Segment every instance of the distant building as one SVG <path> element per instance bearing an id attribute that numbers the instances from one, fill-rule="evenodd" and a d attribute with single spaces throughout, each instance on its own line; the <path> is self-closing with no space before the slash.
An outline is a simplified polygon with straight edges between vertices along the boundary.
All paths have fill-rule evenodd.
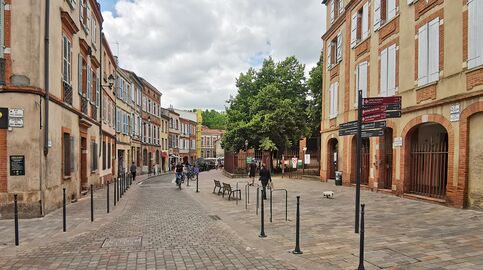
<path id="1" fill-rule="evenodd" d="M 224 133 L 224 130 L 214 129 L 210 129 L 203 125 L 201 135 L 201 154 L 203 158 L 210 158 L 223 157 L 223 150 L 221 147 L 221 139 Z"/>

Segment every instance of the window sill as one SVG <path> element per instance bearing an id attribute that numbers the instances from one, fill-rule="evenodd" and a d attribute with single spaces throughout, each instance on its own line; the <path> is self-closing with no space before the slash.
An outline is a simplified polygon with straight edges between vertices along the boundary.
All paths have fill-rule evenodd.
<path id="1" fill-rule="evenodd" d="M 438 79 L 437 81 L 431 82 L 423 85 L 419 85 L 414 89 L 417 91 L 421 89 L 422 89 L 426 88 L 430 86 L 437 85 L 439 81 Z"/>
<path id="2" fill-rule="evenodd" d="M 331 115 L 329 116 L 329 120 L 336 119 L 337 118 L 337 114 L 335 115 Z"/>
<path id="3" fill-rule="evenodd" d="M 71 180 L 72 177 L 70 176 L 63 176 L 63 180 Z"/>
<path id="4" fill-rule="evenodd" d="M 465 74 L 480 70 L 481 69 L 483 69 L 483 64 L 480 64 L 480 65 L 470 68 L 468 68 L 465 72 Z"/>
<path id="5" fill-rule="evenodd" d="M 333 64 L 328 68 L 329 71 L 338 66 L 342 61 L 341 59 L 340 61 Z"/>
<path id="6" fill-rule="evenodd" d="M 385 27 L 385 26 L 389 24 L 400 16 L 400 15 L 398 12 L 394 17 L 389 20 L 384 22 L 384 23 L 380 25 L 378 29 L 374 31 L 378 31 Z"/>
<path id="7" fill-rule="evenodd" d="M 371 38 L 371 34 L 368 34 L 368 36 L 366 38 L 362 39 L 356 41 L 356 43 L 352 49 L 356 49 L 359 45 L 363 44 L 365 41 L 370 39 Z"/>

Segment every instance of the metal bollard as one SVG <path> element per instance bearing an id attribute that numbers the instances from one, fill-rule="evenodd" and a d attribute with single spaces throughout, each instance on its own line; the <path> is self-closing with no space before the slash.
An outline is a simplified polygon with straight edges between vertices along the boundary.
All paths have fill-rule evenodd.
<path id="1" fill-rule="evenodd" d="M 360 229 L 360 250 L 359 263 L 358 270 L 365 270 L 364 263 L 364 220 L 364 212 L 365 204 L 361 204 Z"/>
<path id="2" fill-rule="evenodd" d="M 293 252 L 293 254 L 300 254 L 304 253 L 300 250 L 299 242 L 300 234 L 300 211 L 299 207 L 300 203 L 300 196 L 297 196 L 297 201 L 296 220 L 296 246 Z"/>
<path id="3" fill-rule="evenodd" d="M 66 188 L 63 188 L 63 232 L 66 232 Z"/>
<path id="4" fill-rule="evenodd" d="M 273 193 L 271 188 L 270 191 L 270 219 L 269 219 L 271 223 L 272 221 L 272 207 L 273 209 L 272 205 L 273 201 L 272 200 L 272 195 Z"/>
<path id="5" fill-rule="evenodd" d="M 259 193 L 260 188 L 258 186 L 257 188 L 257 196 L 256 211 L 256 215 L 258 215 L 259 204 L 260 192 Z"/>
<path id="6" fill-rule="evenodd" d="M 14 194 L 14 217 L 15 235 L 15 245 L 18 246 L 19 244 L 19 234 L 18 217 L 18 209 L 17 198 L 17 194 Z"/>
<path id="7" fill-rule="evenodd" d="M 109 190 L 110 182 L 107 182 L 107 201 L 106 199 L 107 203 L 107 213 L 111 212 L 110 211 L 109 198 L 109 192 L 110 194 Z"/>
<path id="8" fill-rule="evenodd" d="M 262 197 L 261 202 L 261 231 L 259 237 L 261 238 L 265 238 L 266 236 L 264 229 L 264 200 Z M 263 197 L 263 192 L 262 195 Z"/>
<path id="9" fill-rule="evenodd" d="M 189 181 L 190 181 L 190 177 L 186 176 L 187 180 L 187 186 L 190 186 Z"/>
<path id="10" fill-rule="evenodd" d="M 90 191 L 91 199 L 91 222 L 95 221 L 94 220 L 94 206 L 93 191 L 93 186 L 91 183 L 90 187 L 91 191 L 90 189 L 91 193 Z"/>
<path id="11" fill-rule="evenodd" d="M 118 184 L 119 191 L 118 195 L 119 199 L 122 198 L 122 175 L 120 176 L 118 182 L 119 180 L 119 186 Z"/>
<path id="12" fill-rule="evenodd" d="M 199 177 L 197 173 L 196 182 L 196 193 L 200 192 L 199 191 L 198 187 L 199 181 Z"/>
<path id="13" fill-rule="evenodd" d="M 113 179 L 114 183 L 113 187 L 114 191 L 113 198 L 114 202 L 114 206 L 116 206 L 117 200 L 117 182 L 115 178 Z"/>
<path id="14" fill-rule="evenodd" d="M 245 185 L 245 208 L 247 211 L 248 206 L 247 199 L 248 189 L 248 185 L 249 184 Z"/>

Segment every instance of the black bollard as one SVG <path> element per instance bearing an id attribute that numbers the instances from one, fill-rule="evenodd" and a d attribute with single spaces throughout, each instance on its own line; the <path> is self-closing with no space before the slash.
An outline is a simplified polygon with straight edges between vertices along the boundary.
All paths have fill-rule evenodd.
<path id="1" fill-rule="evenodd" d="M 109 196 L 109 192 L 110 194 L 109 189 L 110 183 L 108 180 L 107 185 L 107 213 L 111 212 L 110 211 Z"/>
<path id="2" fill-rule="evenodd" d="M 94 206 L 93 191 L 93 186 L 91 183 L 90 187 L 91 203 L 91 222 L 95 221 L 94 220 Z"/>
<path id="3" fill-rule="evenodd" d="M 122 188 L 122 181 L 123 177 L 122 174 L 119 178 L 119 198 L 122 198 L 123 193 Z"/>
<path id="4" fill-rule="evenodd" d="M 300 196 L 297 196 L 297 201 L 296 220 L 296 246 L 293 252 L 293 254 L 300 254 L 304 253 L 300 250 L 299 242 L 300 234 L 300 211 L 299 207 L 300 201 Z"/>
<path id="5" fill-rule="evenodd" d="M 114 202 L 114 206 L 116 206 L 117 200 L 117 182 L 115 178 L 113 179 L 114 183 L 113 187 L 114 191 L 113 198 Z"/>
<path id="6" fill-rule="evenodd" d="M 19 244 L 19 234 L 18 217 L 18 209 L 17 198 L 17 194 L 14 194 L 14 217 L 15 235 L 15 245 L 18 246 Z"/>
<path id="7" fill-rule="evenodd" d="M 196 177 L 197 175 L 196 180 L 196 191 L 198 194 L 199 191 L 198 186 L 199 178 L 197 173 Z"/>
<path id="8" fill-rule="evenodd" d="M 271 188 L 270 191 L 270 219 L 269 219 L 271 223 L 272 221 L 272 203 L 273 203 L 272 199 L 272 195 L 273 193 Z"/>
<path id="9" fill-rule="evenodd" d="M 365 204 L 361 204 L 360 229 L 360 250 L 359 263 L 358 270 L 365 270 L 364 263 L 364 210 Z"/>
<path id="10" fill-rule="evenodd" d="M 266 236 L 265 232 L 264 231 L 264 200 L 262 196 L 261 203 L 261 231 L 259 237 L 261 238 L 265 238 Z M 262 195 L 263 197 L 263 192 Z"/>
<path id="11" fill-rule="evenodd" d="M 66 232 L 66 188 L 63 188 L 63 232 Z"/>
<path id="12" fill-rule="evenodd" d="M 257 187 L 257 195 L 256 210 L 256 215 L 258 215 L 259 203 L 260 193 L 260 189 L 261 188 Z"/>

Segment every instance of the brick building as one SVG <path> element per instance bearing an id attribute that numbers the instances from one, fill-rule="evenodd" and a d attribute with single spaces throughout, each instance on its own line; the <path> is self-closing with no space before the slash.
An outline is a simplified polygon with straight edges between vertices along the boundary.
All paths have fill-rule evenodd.
<path id="1" fill-rule="evenodd" d="M 355 165 L 356 140 L 354 136 L 338 136 L 339 124 L 357 119 L 357 90 L 362 90 L 364 97 L 390 96 L 395 95 L 402 97 L 402 118 L 388 119 L 384 137 L 363 138 L 362 151 L 362 184 L 368 189 L 437 202 L 457 207 L 472 207 L 483 208 L 483 182 L 479 176 L 483 173 L 482 159 L 483 153 L 483 34 L 483 0 L 408 0 L 323 0 L 327 7 L 327 32 L 323 35 L 324 49 L 323 87 L 322 92 L 323 107 L 321 133 L 321 180 L 333 179 L 336 171 L 342 171 L 345 186 L 355 182 Z"/>
<path id="2" fill-rule="evenodd" d="M 160 141 L 161 110 L 161 93 L 154 86 L 144 79 L 141 78 L 143 84 L 142 95 L 142 104 L 143 138 L 142 142 L 143 146 L 143 172 L 153 171 L 153 166 L 158 172 L 161 167 L 161 154 L 162 156 Z"/>
<path id="3" fill-rule="evenodd" d="M 201 141 L 201 154 L 203 158 L 212 158 L 223 157 L 224 153 L 221 147 L 221 139 L 224 133 L 224 130 L 215 129 L 211 129 L 205 126 L 202 126 Z"/>

